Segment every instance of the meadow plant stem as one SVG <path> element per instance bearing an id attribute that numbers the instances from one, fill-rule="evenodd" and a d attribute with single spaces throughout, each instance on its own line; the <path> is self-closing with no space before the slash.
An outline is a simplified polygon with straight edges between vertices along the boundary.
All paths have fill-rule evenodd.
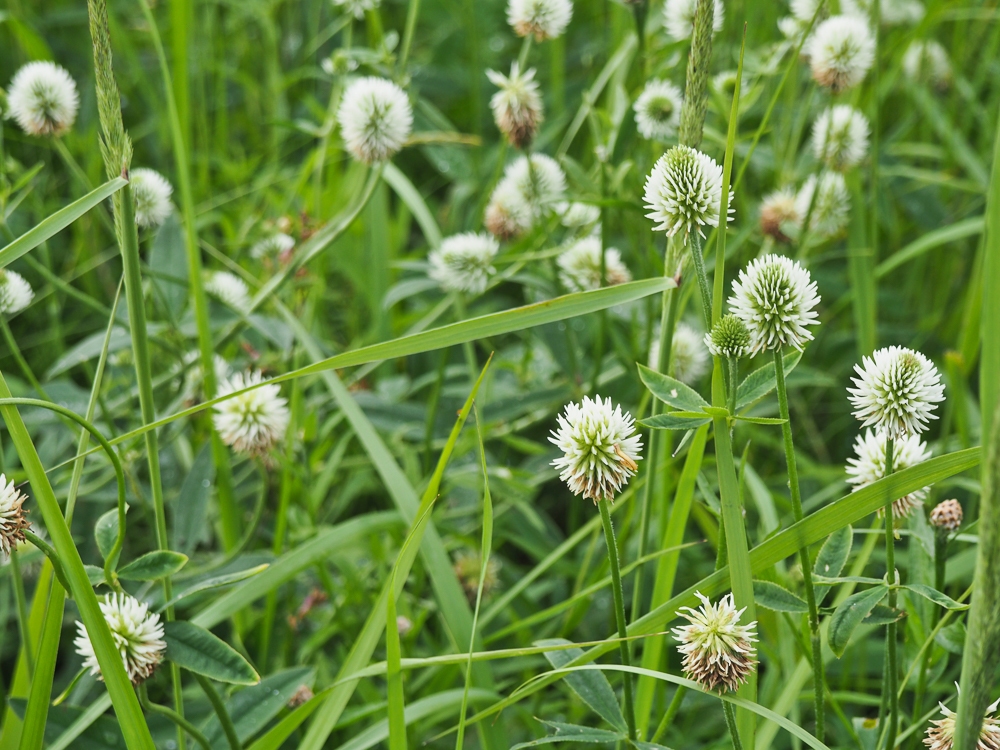
<path id="1" fill-rule="evenodd" d="M 33 679 L 35 670 L 35 655 L 28 623 L 28 608 L 18 550 L 12 547 L 9 558 L 12 575 L 17 614 L 19 632 L 23 651 L 25 655 L 28 674 L 30 679 Z"/>
<path id="2" fill-rule="evenodd" d="M 799 559 L 802 570 L 804 588 L 808 610 L 808 619 L 811 636 L 815 710 L 815 736 L 822 742 L 825 732 L 825 689 L 824 666 L 821 646 L 819 617 L 812 577 L 812 566 L 808 550 L 805 546 L 799 549 Z M 799 523 L 804 517 L 796 462 L 782 355 L 780 348 L 775 348 L 773 352 L 777 394 L 779 406 L 779 418 L 783 419 L 782 432 L 794 521 Z"/>
<path id="3" fill-rule="evenodd" d="M 242 745 L 237 734 L 232 720 L 218 692 L 209 679 L 199 674 L 195 674 L 196 679 L 205 695 L 208 699 L 220 723 L 231 750 L 242 750 Z"/>
<path id="4" fill-rule="evenodd" d="M 727 393 L 728 401 L 727 405 L 730 415 L 736 416 L 736 409 L 738 384 L 739 362 L 738 358 L 731 356 L 727 358 L 727 367 L 729 380 Z"/>
<path id="5" fill-rule="evenodd" d="M 740 737 L 736 721 L 735 710 L 729 702 L 722 700 L 722 704 L 726 722 L 732 741 L 735 750 L 743 750 L 743 746 Z"/>
<path id="6" fill-rule="evenodd" d="M 703 317 L 706 331 L 711 331 L 713 315 L 711 288 L 708 281 L 701 242 L 697 232 L 692 232 L 689 236 L 691 253 L 701 296 Z"/>
<path id="7" fill-rule="evenodd" d="M 657 744 L 671 724 L 679 711 L 688 688 L 680 684 L 676 690 L 673 697 L 656 730 L 650 741 L 652 744 Z"/>
<path id="8" fill-rule="evenodd" d="M 176 725 L 179 732 L 188 734 L 205 750 L 213 750 L 204 734 L 181 714 L 167 707 L 149 701 L 146 685 L 142 684 L 138 689 L 141 705 L 147 712 L 159 714 Z"/>
<path id="9" fill-rule="evenodd" d="M 612 580 L 612 591 L 614 600 L 615 614 L 619 638 L 627 639 L 627 626 L 617 546 L 610 511 L 610 500 L 597 500 L 601 516 L 608 553 L 609 564 Z M 630 673 L 623 673 L 624 691 L 624 711 L 630 740 L 637 740 L 632 692 L 632 682 Z M 621 640 L 619 646 L 622 666 L 631 667 L 630 655 L 627 641 Z"/>
<path id="10" fill-rule="evenodd" d="M 408 10 L 404 32 L 403 43 L 397 69 L 397 77 L 405 75 L 408 60 L 420 8 L 420 0 L 409 0 Z"/>
<path id="11" fill-rule="evenodd" d="M 0 324 L 5 342 L 9 349 L 24 377 L 39 395 L 42 399 L 51 400 L 43 387 L 34 374 L 28 363 L 24 358 L 15 338 L 12 333 L 7 320 L 6 315 L 0 314 Z"/>
<path id="12" fill-rule="evenodd" d="M 518 57 L 518 64 L 521 71 L 525 71 L 532 44 L 532 35 L 528 34 L 523 39 L 520 51 Z"/>
<path id="13" fill-rule="evenodd" d="M 895 747 L 898 726 L 897 661 L 897 624 L 893 622 L 887 625 L 886 642 L 886 674 L 885 687 L 888 697 L 888 728 L 885 747 L 889 750 Z M 886 552 L 886 581 L 889 586 L 888 607 L 895 609 L 897 601 L 896 575 L 894 553 L 894 533 L 893 500 L 889 498 L 884 509 Z M 885 451 L 885 477 L 890 476 L 893 472 L 893 452 L 894 442 L 891 437 L 887 437 Z"/>

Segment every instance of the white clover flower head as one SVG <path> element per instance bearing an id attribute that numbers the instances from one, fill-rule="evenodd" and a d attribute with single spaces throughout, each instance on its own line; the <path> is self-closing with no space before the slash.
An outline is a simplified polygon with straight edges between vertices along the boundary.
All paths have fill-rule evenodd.
<path id="1" fill-rule="evenodd" d="M 952 68 L 948 54 L 942 45 L 935 40 L 915 40 L 909 45 L 902 59 L 902 69 L 907 78 L 915 82 L 926 83 L 941 91 L 947 90 L 951 83 L 952 77 Z"/>
<path id="2" fill-rule="evenodd" d="M 23 508 L 23 503 L 27 498 L 5 474 L 0 473 L 0 551 L 4 560 L 9 558 L 11 549 L 26 541 L 24 532 L 31 526 L 25 517 L 27 512 Z"/>
<path id="3" fill-rule="evenodd" d="M 704 238 L 703 226 L 718 226 L 721 201 L 723 176 L 722 167 L 708 155 L 687 146 L 680 145 L 669 149 L 656 163 L 646 181 L 644 191 L 645 208 L 649 211 L 646 216 L 655 222 L 654 231 L 665 231 L 669 237 L 681 232 L 686 243 L 691 232 L 696 231 Z M 731 189 L 729 213 L 733 213 L 733 194 Z"/>
<path id="4" fill-rule="evenodd" d="M 956 727 L 957 714 L 942 703 L 938 703 L 943 717 L 933 721 L 926 731 L 926 736 L 922 742 L 931 750 L 953 750 Z M 985 715 L 976 746 L 976 750 L 1000 750 L 1000 716 L 996 715 L 1000 699 L 988 707 Z"/>
<path id="5" fill-rule="evenodd" d="M 553 158 L 541 154 L 521 157 L 509 165 L 491 197 L 486 213 L 485 222 L 488 230 L 498 238 L 503 239 L 522 234 L 533 228 L 537 222 L 561 205 L 565 196 L 566 178 L 562 169 Z"/>
<path id="6" fill-rule="evenodd" d="M 66 70 L 60 66 L 48 61 L 35 61 L 26 64 L 19 69 L 12 80 L 7 93 L 7 115 L 15 120 L 25 133 L 36 136 L 60 136 L 69 131 L 75 120 L 79 105 L 79 97 L 75 82 Z"/>
<path id="7" fill-rule="evenodd" d="M 672 629 L 672 633 L 679 642 L 678 650 L 683 655 L 682 666 L 685 674 L 707 689 L 723 693 L 737 690 L 754 670 L 757 662 L 754 644 L 756 640 L 756 621 L 743 625 L 737 624 L 746 608 L 736 610 L 732 594 L 727 594 L 715 606 L 707 596 L 695 592 L 703 604 L 698 608 L 683 607 L 676 614 L 688 620 L 690 624 Z"/>
<path id="8" fill-rule="evenodd" d="M 338 116 L 345 145 L 355 158 L 366 164 L 383 161 L 395 155 L 404 145 L 411 132 L 413 120 L 412 108 L 404 91 L 396 84 L 389 80 L 377 77 L 363 77 L 352 82 L 344 93 L 338 112 Z"/>
<path id="9" fill-rule="evenodd" d="M 892 26 L 906 24 L 916 24 L 923 18 L 926 12 L 924 5 L 920 0 L 879 0 L 881 23 L 886 26 Z M 873 17 L 873 0 L 841 0 L 841 10 L 844 14 L 859 17 L 867 22 Z"/>
<path id="10" fill-rule="evenodd" d="M 491 276 L 497 271 L 492 264 L 499 250 L 499 245 L 496 239 L 486 234 L 469 232 L 455 235 L 443 240 L 440 246 L 432 251 L 429 256 L 429 276 L 440 284 L 445 290 L 481 294 L 486 288 Z"/>
<path id="11" fill-rule="evenodd" d="M 673 39 L 679 41 L 691 38 L 693 31 L 693 24 L 698 0 L 666 0 L 664 7 L 664 24 L 667 31 Z M 723 28 L 725 12 L 722 0 L 714 0 L 713 25 L 713 34 L 718 33 Z"/>
<path id="12" fill-rule="evenodd" d="M 357 19 L 363 19 L 367 11 L 376 9 L 381 5 L 381 0 L 332 0 L 333 5 L 352 15 Z"/>
<path id="13" fill-rule="evenodd" d="M 851 378 L 855 388 L 848 388 L 849 398 L 855 409 L 854 416 L 862 421 L 862 426 L 874 426 L 876 430 L 896 440 L 925 432 L 930 420 L 938 417 L 933 413 L 938 403 L 944 400 L 944 386 L 940 381 L 940 373 L 932 362 L 921 353 L 905 347 L 891 346 L 877 350 L 871 357 L 864 357 L 862 365 L 854 365 L 859 378 Z"/>
<path id="14" fill-rule="evenodd" d="M 855 16 L 839 15 L 828 19 L 818 26 L 809 41 L 808 52 L 813 77 L 816 82 L 836 93 L 852 88 L 861 82 L 874 62 L 875 46 L 867 22 Z"/>
<path id="15" fill-rule="evenodd" d="M 809 214 L 808 232 L 823 238 L 834 237 L 844 230 L 849 219 L 850 199 L 845 179 L 840 172 L 825 171 L 817 178 L 816 174 L 810 175 L 796 195 L 795 207 L 800 225 Z"/>
<path id="16" fill-rule="evenodd" d="M 579 202 L 562 202 L 556 205 L 556 212 L 560 215 L 563 226 L 574 229 L 585 229 L 597 225 L 601 217 L 600 208 L 595 205 Z"/>
<path id="17" fill-rule="evenodd" d="M 707 348 L 712 355 L 722 357 L 743 358 L 749 353 L 752 340 L 751 334 L 745 323 L 735 314 L 729 313 L 720 318 L 713 326 L 711 331 L 705 335 L 704 341 Z"/>
<path id="18" fill-rule="evenodd" d="M 830 169 L 843 172 L 859 164 L 867 153 L 870 128 L 868 121 L 864 114 L 849 105 L 837 105 L 827 109 L 818 116 L 814 123 L 812 133 L 812 146 L 814 155 Z"/>
<path id="19" fill-rule="evenodd" d="M 791 0 L 790 5 L 791 12 L 794 19 L 804 24 L 808 24 L 812 20 L 816 13 L 820 0 Z"/>
<path id="20" fill-rule="evenodd" d="M 543 107 L 538 84 L 535 78 L 536 71 L 532 68 L 522 73 L 516 60 L 512 65 L 510 75 L 506 76 L 496 71 L 490 70 L 486 72 L 489 80 L 500 89 L 492 96 L 490 103 L 496 125 L 516 148 L 524 148 L 533 142 L 543 118 Z"/>
<path id="21" fill-rule="evenodd" d="M 679 381 L 691 385 L 697 382 L 708 371 L 709 363 L 709 352 L 705 345 L 704 334 L 684 322 L 680 322 L 675 329 L 672 341 L 670 368 L 670 374 Z M 659 349 L 658 340 L 653 348 L 658 359 Z"/>
<path id="22" fill-rule="evenodd" d="M 848 482 L 854 486 L 853 491 L 857 491 L 886 476 L 886 441 L 885 436 L 868 428 L 863 435 L 858 435 L 854 444 L 855 457 L 847 460 Z M 923 462 L 931 458 L 931 453 L 918 434 L 909 435 L 895 443 L 893 449 L 893 473 L 897 472 Z M 893 516 L 895 520 L 901 520 L 909 516 L 917 508 L 923 505 L 930 491 L 930 487 L 924 487 L 897 499 L 893 504 Z M 884 509 L 879 509 L 879 515 L 883 515 Z"/>
<path id="23" fill-rule="evenodd" d="M 239 312 L 247 311 L 252 303 L 248 287 L 244 281 L 229 271 L 217 271 L 211 273 L 205 285 L 205 291 L 214 296 L 230 307 Z"/>
<path id="24" fill-rule="evenodd" d="M 161 661 L 166 647 L 163 628 L 158 614 L 150 612 L 148 605 L 124 593 L 109 593 L 101 603 L 100 607 L 117 647 L 127 674 L 134 685 L 138 685 L 151 675 Z M 100 667 L 89 635 L 83 623 L 77 620 L 78 635 L 75 641 L 77 653 L 84 657 L 84 668 L 89 668 L 91 674 L 103 680 Z"/>
<path id="25" fill-rule="evenodd" d="M 563 34 L 572 17 L 573 5 L 570 0 L 509 0 L 507 15 L 508 22 L 518 36 L 525 37 L 531 34 L 537 42 L 559 37 Z"/>
<path id="26" fill-rule="evenodd" d="M 283 439 L 289 423 L 289 412 L 286 399 L 280 396 L 280 386 L 276 384 L 257 385 L 266 382 L 260 372 L 251 370 L 247 372 L 237 372 L 221 384 L 217 396 L 222 397 L 253 386 L 259 386 L 254 389 L 227 399 L 214 405 L 213 423 L 223 442 L 230 446 L 238 453 L 253 456 L 264 456 L 278 442 Z"/>
<path id="27" fill-rule="evenodd" d="M 581 403 L 570 403 L 558 417 L 558 429 L 552 432 L 549 440 L 564 453 L 551 464 L 561 471 L 560 477 L 574 494 L 592 499 L 595 503 L 601 500 L 612 500 L 636 473 L 642 445 L 641 436 L 635 433 L 634 420 L 628 412 L 623 412 L 620 406 L 612 406 L 611 399 L 602 400 L 599 395 L 593 400 L 585 395 Z"/>
<path id="28" fill-rule="evenodd" d="M 531 229 L 533 222 L 533 210 L 516 184 L 508 180 L 501 180 L 492 194 L 484 216 L 484 225 L 489 232 L 499 239 L 506 240 L 520 235 Z"/>
<path id="29" fill-rule="evenodd" d="M 283 232 L 277 232 L 256 242 L 251 248 L 250 253 L 251 257 L 258 259 L 273 255 L 281 256 L 292 250 L 295 246 L 295 240 L 289 235 Z"/>
<path id="30" fill-rule="evenodd" d="M 173 189 L 170 183 L 159 173 L 151 169 L 139 167 L 131 170 L 129 177 L 135 201 L 135 218 L 138 225 L 144 227 L 153 227 L 161 225 L 171 213 L 172 207 L 170 200 Z"/>
<path id="31" fill-rule="evenodd" d="M 602 246 L 600 237 L 592 235 L 578 240 L 558 256 L 557 263 L 560 273 L 561 282 L 569 291 L 586 291 L 598 289 L 602 286 Z M 611 286 L 631 281 L 632 277 L 629 270 L 622 260 L 620 252 L 615 248 L 607 248 L 604 252 L 604 285 Z"/>
<path id="32" fill-rule="evenodd" d="M 963 508 L 957 499 L 948 499 L 941 502 L 932 509 L 929 519 L 931 525 L 938 529 L 948 532 L 956 531 L 961 525 L 963 520 Z"/>
<path id="33" fill-rule="evenodd" d="M 763 350 L 772 350 L 790 346 L 801 351 L 813 337 L 807 326 L 818 325 L 818 314 L 814 309 L 820 301 L 816 285 L 808 271 L 797 262 L 785 256 L 770 254 L 753 260 L 732 283 L 733 294 L 728 301 L 731 312 L 741 319 L 750 331 L 752 342 L 749 350 L 755 354 Z"/>
<path id="34" fill-rule="evenodd" d="M 760 211 L 760 226 L 762 232 L 779 242 L 788 243 L 790 239 L 784 230 L 789 225 L 798 226 L 802 219 L 796 207 L 796 192 L 790 188 L 783 188 L 766 195 L 762 201 Z"/>
<path id="35" fill-rule="evenodd" d="M 32 301 L 34 293 L 29 283 L 21 275 L 4 267 L 0 272 L 0 314 L 13 315 L 25 309 Z"/>
<path id="36" fill-rule="evenodd" d="M 677 132 L 680 122 L 680 115 L 683 102 L 682 90 L 670 81 L 659 79 L 652 79 L 646 83 L 642 92 L 635 102 L 633 107 L 637 129 L 641 136 L 649 140 L 663 142 L 673 137 Z"/>

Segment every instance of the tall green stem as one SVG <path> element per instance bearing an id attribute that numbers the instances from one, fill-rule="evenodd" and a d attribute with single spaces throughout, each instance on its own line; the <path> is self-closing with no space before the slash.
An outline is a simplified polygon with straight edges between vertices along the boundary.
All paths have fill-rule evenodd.
<path id="1" fill-rule="evenodd" d="M 617 627 L 620 640 L 620 656 L 623 666 L 630 667 L 631 663 L 627 640 L 627 626 L 617 546 L 609 506 L 610 500 L 599 500 L 597 503 L 600 510 L 608 552 Z M 633 704 L 631 675 L 626 672 L 623 676 L 624 688 L 625 717 L 627 722 L 629 738 L 634 741 L 637 739 Z"/>
<path id="2" fill-rule="evenodd" d="M 824 667 L 821 645 L 819 617 L 812 578 L 812 566 L 808 550 L 805 546 L 798 550 L 808 610 L 808 618 L 810 630 L 814 683 L 816 727 L 815 734 L 816 738 L 823 742 L 825 731 L 825 690 Z M 782 429 L 784 448 L 794 519 L 796 523 L 803 519 L 803 512 L 790 418 L 781 349 L 774 349 L 773 354 L 776 379 L 776 388 L 779 405 L 779 417 L 783 420 Z"/>
<path id="3" fill-rule="evenodd" d="M 12 573 L 19 633 L 26 660 L 28 675 L 30 679 L 34 678 L 35 667 L 34 652 L 28 621 L 28 609 L 18 551 L 12 545 L 9 558 Z"/>
<path id="4" fill-rule="evenodd" d="M 736 721 L 735 710 L 729 702 L 721 700 L 723 707 L 726 723 L 732 739 L 734 750 L 743 750 L 743 746 L 740 737 Z"/>
<path id="5" fill-rule="evenodd" d="M 697 232 L 693 232 L 689 235 L 691 255 L 693 259 L 701 297 L 703 317 L 706 331 L 711 331 L 713 319 L 712 292 L 708 282 L 701 241 Z"/>
<path id="6" fill-rule="evenodd" d="M 886 643 L 886 683 L 885 688 L 888 692 L 889 715 L 888 720 L 888 731 L 886 735 L 886 750 L 894 749 L 898 727 L 898 700 L 897 683 L 898 679 L 897 662 L 897 626 L 894 621 L 887 626 Z M 894 555 L 894 534 L 893 501 L 891 497 L 887 501 L 884 509 L 885 525 L 887 580 L 889 586 L 888 607 L 895 609 L 897 602 L 896 574 Z M 893 474 L 893 439 L 887 436 L 885 451 L 885 477 Z"/>

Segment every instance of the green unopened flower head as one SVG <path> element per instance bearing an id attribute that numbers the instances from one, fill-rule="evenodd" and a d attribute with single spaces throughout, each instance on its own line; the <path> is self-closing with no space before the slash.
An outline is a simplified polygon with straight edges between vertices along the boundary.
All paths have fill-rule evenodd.
<path id="1" fill-rule="evenodd" d="M 710 352 L 715 356 L 741 358 L 749 352 L 752 341 L 751 333 L 744 322 L 737 316 L 731 313 L 722 317 L 705 337 L 705 343 Z"/>

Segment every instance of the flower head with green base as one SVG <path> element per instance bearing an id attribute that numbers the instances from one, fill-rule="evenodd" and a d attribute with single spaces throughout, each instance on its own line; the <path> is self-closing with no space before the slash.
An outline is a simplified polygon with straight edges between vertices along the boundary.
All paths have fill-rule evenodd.
<path id="1" fill-rule="evenodd" d="M 897 440 L 926 431 L 931 419 L 937 418 L 934 412 L 938 403 L 944 400 L 944 386 L 940 381 L 940 373 L 931 361 L 921 353 L 905 347 L 892 346 L 878 350 L 870 357 L 864 357 L 862 365 L 854 365 L 859 378 L 851 378 L 855 388 L 848 388 L 849 398 L 855 408 L 854 415 L 866 426 L 872 426 L 882 434 Z"/>
<path id="2" fill-rule="evenodd" d="M 704 238 L 702 226 L 718 227 L 722 190 L 723 174 L 722 167 L 711 157 L 693 148 L 681 145 L 669 149 L 656 163 L 646 181 L 644 191 L 644 200 L 648 218 L 655 222 L 654 231 L 665 231 L 669 237 L 680 232 L 685 243 L 692 232 L 696 231 Z M 733 194 L 730 189 L 730 214 L 734 211 L 732 204 Z"/>

